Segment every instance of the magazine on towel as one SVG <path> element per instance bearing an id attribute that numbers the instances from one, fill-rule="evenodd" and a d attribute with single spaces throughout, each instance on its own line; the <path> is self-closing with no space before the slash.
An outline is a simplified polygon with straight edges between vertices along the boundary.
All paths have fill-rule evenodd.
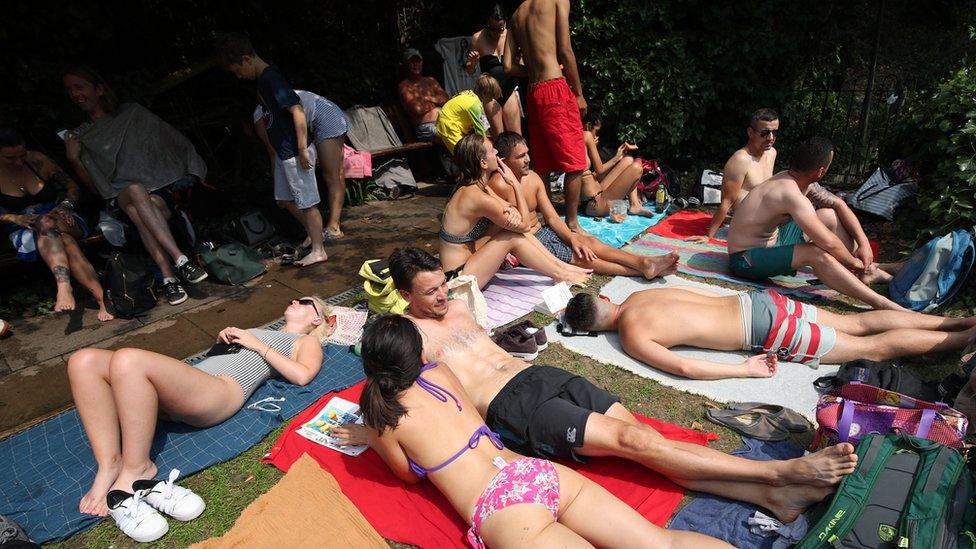
<path id="1" fill-rule="evenodd" d="M 315 417 L 296 430 L 299 435 L 312 441 L 350 456 L 357 456 L 364 452 L 368 447 L 367 445 L 340 446 L 335 438 L 329 435 L 333 429 L 351 423 L 364 424 L 359 405 L 338 397 L 333 397 Z"/>

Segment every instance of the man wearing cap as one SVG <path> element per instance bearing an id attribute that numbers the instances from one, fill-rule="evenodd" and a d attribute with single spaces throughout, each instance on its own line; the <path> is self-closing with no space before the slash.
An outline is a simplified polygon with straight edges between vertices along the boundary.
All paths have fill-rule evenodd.
<path id="1" fill-rule="evenodd" d="M 417 140 L 424 141 L 433 141 L 435 137 L 435 132 L 434 128 L 441 106 L 449 100 L 448 96 L 437 80 L 432 77 L 422 75 L 423 61 L 421 53 L 416 48 L 407 48 L 404 52 L 403 57 L 406 70 L 406 78 L 399 83 L 398 90 L 402 105 L 409 115 L 414 126 L 414 133 Z"/>

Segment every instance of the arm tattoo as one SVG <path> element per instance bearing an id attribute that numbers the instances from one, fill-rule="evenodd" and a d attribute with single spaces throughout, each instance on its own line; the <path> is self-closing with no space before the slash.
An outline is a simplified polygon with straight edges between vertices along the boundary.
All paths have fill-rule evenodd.
<path id="1" fill-rule="evenodd" d="M 839 200 L 837 196 L 826 189 L 818 183 L 813 183 L 808 187 L 807 197 L 813 205 L 815 209 L 829 208 L 833 207 L 834 201 Z"/>
<path id="2" fill-rule="evenodd" d="M 70 272 L 67 266 L 61 265 L 56 265 L 52 267 L 52 271 L 56 280 L 56 282 L 60 283 L 65 282 L 69 282 L 70 278 Z"/>

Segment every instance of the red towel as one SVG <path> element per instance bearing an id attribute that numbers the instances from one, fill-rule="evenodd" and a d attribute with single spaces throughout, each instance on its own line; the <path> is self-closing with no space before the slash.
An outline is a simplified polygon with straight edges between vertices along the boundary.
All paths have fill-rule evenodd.
<path id="1" fill-rule="evenodd" d="M 683 240 L 688 237 L 698 235 L 704 235 L 707 231 L 711 221 L 712 213 L 703 211 L 685 210 L 670 215 L 648 230 L 650 233 L 669 238 Z M 879 243 L 874 240 L 870 240 L 874 257 L 877 258 L 879 253 Z M 712 243 L 725 244 L 723 240 L 712 239 Z"/>
<path id="2" fill-rule="evenodd" d="M 385 538 L 429 549 L 465 546 L 465 533 L 469 527 L 430 482 L 408 485 L 396 478 L 374 451 L 368 451 L 357 457 L 350 457 L 319 445 L 296 434 L 295 430 L 311 418 L 335 395 L 357 403 L 363 386 L 362 382 L 341 392 L 326 394 L 316 403 L 295 417 L 263 460 L 286 472 L 303 453 L 307 453 L 336 478 L 345 495 L 352 501 L 375 528 Z M 675 510 L 684 491 L 669 480 L 635 463 L 615 458 L 599 458 L 584 466 L 566 463 L 587 477 L 597 482 L 656 524 L 663 526 Z M 714 434 L 698 432 L 647 418 L 636 416 L 669 438 L 704 445 L 718 437 Z"/>

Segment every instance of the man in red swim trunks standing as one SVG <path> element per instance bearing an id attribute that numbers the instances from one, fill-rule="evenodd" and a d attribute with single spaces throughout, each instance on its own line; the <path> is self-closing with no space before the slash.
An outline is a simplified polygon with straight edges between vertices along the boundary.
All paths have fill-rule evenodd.
<path id="1" fill-rule="evenodd" d="M 582 232 L 577 217 L 582 191 L 582 174 L 586 166 L 586 154 L 581 117 L 587 110 L 575 58 L 570 41 L 569 17 L 570 7 L 569 0 L 525 0 L 513 14 L 502 63 L 506 72 L 514 76 L 527 78 L 530 84 L 526 100 L 530 134 L 530 144 L 535 171 L 547 182 L 550 172 L 565 172 L 565 203 L 566 223 L 573 231 Z"/>

